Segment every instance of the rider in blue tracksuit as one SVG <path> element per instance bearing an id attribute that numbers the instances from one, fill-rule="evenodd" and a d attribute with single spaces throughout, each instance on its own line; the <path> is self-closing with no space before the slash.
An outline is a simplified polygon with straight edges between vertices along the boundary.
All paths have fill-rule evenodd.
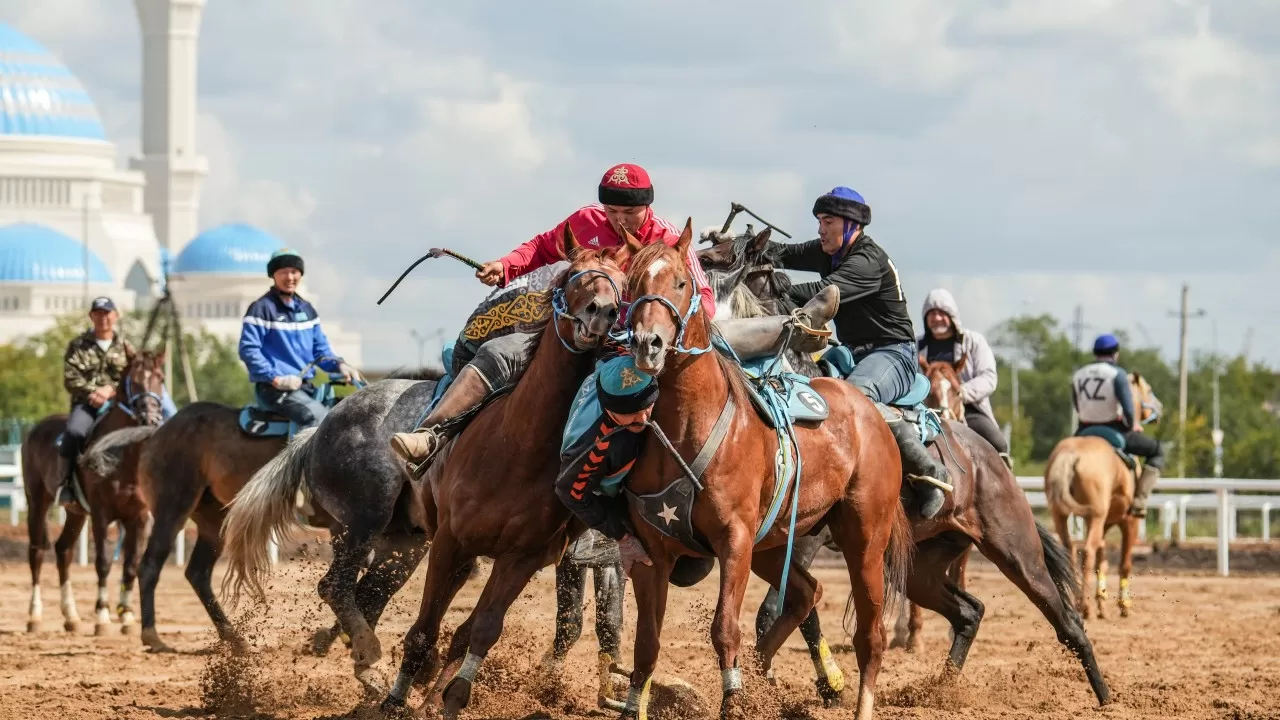
<path id="1" fill-rule="evenodd" d="M 238 355 L 247 367 L 257 395 L 262 405 L 275 409 L 296 422 L 300 429 L 318 425 L 328 411 L 314 396 L 314 364 L 327 372 L 341 374 L 347 383 L 357 377 L 356 370 L 335 355 L 320 325 L 316 309 L 296 292 L 304 272 L 303 259 L 294 250 L 286 248 L 273 253 L 266 269 L 273 282 L 273 287 L 249 307 L 244 317 Z"/>

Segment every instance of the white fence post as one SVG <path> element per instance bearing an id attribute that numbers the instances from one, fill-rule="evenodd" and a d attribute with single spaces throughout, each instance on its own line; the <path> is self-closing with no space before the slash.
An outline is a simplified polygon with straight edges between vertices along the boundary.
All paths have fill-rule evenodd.
<path id="1" fill-rule="evenodd" d="M 1178 521 L 1178 538 L 1179 544 L 1185 544 L 1187 539 L 1187 505 L 1191 499 L 1191 495 L 1182 495 L 1179 500 Z"/>
<path id="2" fill-rule="evenodd" d="M 1270 538 L 1270 514 L 1272 507 L 1272 503 L 1268 502 L 1263 504 L 1261 508 L 1262 518 L 1262 540 L 1265 542 L 1269 542 Z"/>
<path id="3" fill-rule="evenodd" d="M 1175 503 L 1172 501 L 1167 501 L 1162 504 L 1160 514 L 1163 533 L 1163 539 L 1167 541 L 1171 539 L 1172 535 L 1172 528 L 1177 512 Z"/>
<path id="4" fill-rule="evenodd" d="M 1231 493 L 1225 489 L 1218 489 L 1218 522 L 1217 561 L 1219 575 L 1225 577 L 1229 575 L 1229 539 L 1228 539 L 1231 505 L 1230 499 Z"/>

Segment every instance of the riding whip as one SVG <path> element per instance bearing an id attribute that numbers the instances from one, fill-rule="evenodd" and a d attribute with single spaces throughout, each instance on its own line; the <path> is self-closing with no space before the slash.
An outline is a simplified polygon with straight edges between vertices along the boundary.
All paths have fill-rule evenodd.
<path id="1" fill-rule="evenodd" d="M 466 256 L 451 250 L 440 248 L 431 248 L 428 253 L 421 257 L 409 266 L 377 302 L 379 306 L 398 286 L 405 277 L 424 261 L 429 258 L 450 257 L 478 270 L 482 270 L 484 265 Z"/>

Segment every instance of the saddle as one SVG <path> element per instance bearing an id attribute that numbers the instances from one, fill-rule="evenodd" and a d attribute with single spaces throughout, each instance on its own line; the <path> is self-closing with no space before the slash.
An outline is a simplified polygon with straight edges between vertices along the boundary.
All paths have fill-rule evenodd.
<path id="1" fill-rule="evenodd" d="M 907 393 L 885 405 L 876 404 L 886 422 L 897 422 L 900 418 L 918 427 L 922 443 L 929 445 L 942 431 L 941 422 L 936 413 L 924 405 L 931 391 L 931 384 L 927 377 L 917 372 Z M 850 348 L 842 345 L 833 348 L 824 354 L 818 363 L 827 377 L 847 378 L 857 365 Z"/>
<path id="2" fill-rule="evenodd" d="M 255 391 L 253 403 L 242 407 L 238 417 L 238 426 L 242 433 L 253 438 L 274 438 L 283 437 L 292 438 L 297 432 L 297 423 L 276 409 Z M 332 407 L 338 401 L 330 384 L 323 384 L 316 388 L 314 398 L 327 407 Z"/>
<path id="3" fill-rule="evenodd" d="M 1137 459 L 1126 451 L 1126 442 L 1124 434 L 1114 428 L 1104 425 L 1085 425 L 1078 429 L 1075 436 L 1084 437 L 1097 437 L 1107 441 L 1112 447 L 1116 453 L 1131 471 L 1138 472 Z"/>

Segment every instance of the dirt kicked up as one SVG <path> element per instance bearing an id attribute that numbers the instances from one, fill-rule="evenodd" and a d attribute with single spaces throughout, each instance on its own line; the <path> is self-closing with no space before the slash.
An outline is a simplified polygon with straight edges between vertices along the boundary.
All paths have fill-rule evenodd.
<path id="1" fill-rule="evenodd" d="M 988 565 L 976 559 L 970 566 L 970 590 L 986 603 L 986 616 L 962 676 L 953 682 L 938 682 L 948 642 L 946 623 L 926 613 L 925 649 L 920 655 L 889 650 L 880 681 L 878 718 L 1081 718 L 1280 719 L 1280 577 L 1220 577 L 1159 571 L 1135 578 L 1136 608 L 1131 618 L 1089 622 L 1088 630 L 1115 701 L 1099 712 L 1078 663 L 1063 651 L 1036 609 Z M 246 718 L 285 720 L 382 717 L 373 705 L 364 704 L 345 649 L 338 643 L 326 658 L 306 654 L 312 631 L 333 621 L 313 590 L 323 568 L 307 562 L 288 563 L 275 578 L 267 608 L 238 608 L 255 648 L 249 657 L 231 657 L 213 647 L 213 633 L 202 607 L 175 567 L 166 568 L 157 597 L 161 634 L 179 651 L 175 654 L 147 654 L 136 637 L 93 637 L 91 621 L 75 636 L 64 632 L 57 606 L 46 603 L 44 631 L 31 636 L 25 632 L 29 584 L 25 564 L 4 562 L 0 574 L 0 718 L 75 720 L 83 718 Z M 505 634 L 482 669 L 467 719 L 612 718 L 595 707 L 595 642 L 589 606 L 583 638 L 570 653 L 563 684 L 549 684 L 534 671 L 553 634 L 553 573 L 544 569 L 513 609 Z M 718 707 L 719 677 L 707 630 L 715 601 L 715 577 L 695 588 L 671 592 L 658 678 L 676 676 L 692 683 L 704 709 L 688 708 L 680 715 L 711 718 Z M 779 655 L 777 689 L 751 679 L 747 686 L 761 717 L 852 718 L 852 709 L 823 709 L 813 689 L 811 663 L 797 634 Z M 822 569 L 824 629 L 850 684 L 856 689 L 856 663 L 839 624 L 848 590 L 846 577 L 839 569 Z M 388 680 L 394 676 L 402 638 L 417 609 L 423 568 L 390 606 L 378 630 L 386 654 L 380 666 Z M 74 580 L 79 607 L 92 609 L 96 582 L 91 568 L 75 568 Z M 462 592 L 446 620 L 447 628 L 459 624 L 482 586 L 474 579 Z M 634 601 L 628 597 L 623 663 L 629 666 L 634 624 Z M 754 578 L 747 601 L 752 614 L 764 591 Z M 51 567 L 45 574 L 45 597 L 58 597 Z M 753 616 L 743 615 L 744 641 L 753 636 Z"/>

